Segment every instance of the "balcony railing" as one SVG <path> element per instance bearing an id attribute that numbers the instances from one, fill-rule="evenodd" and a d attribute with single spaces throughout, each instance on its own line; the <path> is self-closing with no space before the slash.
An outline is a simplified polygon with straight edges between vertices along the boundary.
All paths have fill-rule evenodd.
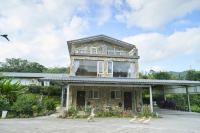
<path id="1" fill-rule="evenodd" d="M 131 52 L 121 51 L 111 50 L 103 51 L 93 50 L 79 49 L 80 50 L 76 50 L 75 49 L 74 54 L 83 54 L 96 55 L 100 55 L 115 56 L 119 56 L 130 57 L 137 56 L 137 52 L 129 51 Z"/>

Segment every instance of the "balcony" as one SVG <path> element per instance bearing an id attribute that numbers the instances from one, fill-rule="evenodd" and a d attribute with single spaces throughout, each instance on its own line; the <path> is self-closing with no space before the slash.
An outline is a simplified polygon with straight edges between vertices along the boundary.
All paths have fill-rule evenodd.
<path id="1" fill-rule="evenodd" d="M 131 52 L 113 50 L 100 51 L 96 49 L 89 49 L 91 50 L 85 49 L 77 49 L 79 50 L 75 50 L 75 51 L 71 53 L 74 55 L 81 55 L 96 56 L 104 56 L 119 57 L 138 57 L 137 53 L 137 49 L 133 50 L 129 51 Z"/>

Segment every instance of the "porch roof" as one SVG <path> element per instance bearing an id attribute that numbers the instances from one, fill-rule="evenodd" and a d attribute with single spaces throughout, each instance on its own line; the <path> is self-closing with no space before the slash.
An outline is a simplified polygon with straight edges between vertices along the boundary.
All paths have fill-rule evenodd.
<path id="1" fill-rule="evenodd" d="M 85 77 L 73 76 L 69 76 L 67 77 L 56 77 L 48 78 L 50 77 L 45 78 L 41 78 L 40 80 L 45 81 L 52 81 L 65 83 L 72 84 L 74 83 L 79 84 L 107 84 L 128 85 L 163 85 L 182 86 L 200 86 L 200 81 L 196 81 L 182 80 L 165 80 L 147 79 L 141 79 L 131 78 L 127 78 L 105 77 Z"/>

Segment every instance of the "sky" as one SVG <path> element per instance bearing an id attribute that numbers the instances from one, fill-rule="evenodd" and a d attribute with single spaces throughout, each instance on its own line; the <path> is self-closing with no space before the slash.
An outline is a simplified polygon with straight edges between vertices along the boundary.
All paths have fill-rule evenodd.
<path id="1" fill-rule="evenodd" d="M 178 71 L 178 72 L 190 69 L 200 70 L 200 0 L 0 0 L 0 34 L 8 34 L 11 41 L 9 42 L 2 38 L 0 38 L 0 62 L 4 62 L 6 58 L 20 58 L 27 59 L 31 61 L 37 62 L 48 67 L 55 67 L 68 66 L 70 63 L 67 45 L 67 41 L 74 39 L 102 34 L 125 41 L 137 46 L 140 58 L 139 61 L 139 68 L 141 72 L 152 70 L 159 71 Z"/>

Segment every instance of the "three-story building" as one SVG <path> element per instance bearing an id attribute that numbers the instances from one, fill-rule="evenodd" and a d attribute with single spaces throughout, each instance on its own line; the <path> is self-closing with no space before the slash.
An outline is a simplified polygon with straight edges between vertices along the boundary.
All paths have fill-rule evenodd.
<path id="1" fill-rule="evenodd" d="M 104 79 L 106 83 L 106 81 L 110 79 L 112 80 L 115 79 L 138 78 L 138 58 L 139 60 L 138 51 L 136 46 L 113 38 L 103 35 L 95 36 L 76 40 L 68 41 L 67 43 L 70 56 L 71 63 L 70 68 L 70 76 L 87 80 L 88 79 Z M 139 109 L 142 105 L 141 94 L 142 89 L 132 86 L 110 84 L 98 83 L 99 82 L 93 83 L 79 83 L 71 84 L 69 90 L 69 102 L 67 106 L 75 106 L 79 108 L 83 108 L 89 105 L 101 107 L 110 107 L 117 106 L 122 108 L 125 110 Z"/>

